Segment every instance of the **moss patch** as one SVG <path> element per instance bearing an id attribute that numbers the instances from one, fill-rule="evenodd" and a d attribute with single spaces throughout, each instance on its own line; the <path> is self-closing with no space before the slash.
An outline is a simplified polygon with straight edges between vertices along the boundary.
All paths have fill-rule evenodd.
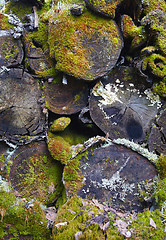
<path id="1" fill-rule="evenodd" d="M 159 211 L 158 210 L 154 211 L 149 211 L 149 210 L 143 213 L 139 213 L 137 218 L 136 219 L 130 226 L 133 232 L 132 234 L 132 238 L 129 239 L 136 239 L 140 240 L 147 239 L 145 240 L 150 239 L 154 240 L 159 239 L 164 240 L 165 238 L 165 232 L 164 234 L 165 225 L 162 221 L 161 215 Z M 151 219 L 155 222 L 156 226 L 156 230 L 153 226 L 150 225 L 150 219 Z"/>
<path id="2" fill-rule="evenodd" d="M 122 1 L 123 3 L 123 0 L 115 0 L 111 1 L 99 0 L 89 0 L 88 2 L 97 10 L 100 12 L 101 12 L 113 18 L 115 17 L 115 11 L 118 6 Z"/>
<path id="3" fill-rule="evenodd" d="M 63 6 L 63 7 L 58 9 L 57 7 L 52 8 L 49 13 L 46 14 L 49 16 L 49 29 L 48 40 L 50 51 L 50 56 L 56 59 L 57 62 L 56 69 L 67 73 L 73 75 L 78 78 L 82 78 L 92 80 L 95 78 L 95 74 L 89 69 L 93 67 L 93 62 L 90 62 L 91 56 L 93 49 L 90 45 L 85 47 L 85 43 L 92 42 L 92 47 L 95 43 L 97 44 L 98 39 L 95 35 L 99 35 L 100 38 L 107 37 L 112 43 L 112 47 L 113 51 L 117 51 L 117 49 L 121 44 L 121 40 L 119 37 L 119 32 L 116 25 L 113 21 L 109 19 L 105 19 L 95 15 L 93 15 L 86 9 L 84 9 L 84 14 L 78 17 L 68 14 L 69 8 L 68 4 Z M 110 40 L 114 38 L 114 41 Z"/>
<path id="4" fill-rule="evenodd" d="M 142 1 L 143 3 L 143 11 L 145 15 L 156 9 L 160 9 L 164 11 L 166 11 L 166 4 L 164 0 L 146 0 Z"/>
<path id="5" fill-rule="evenodd" d="M 63 164 L 66 164 L 70 158 L 71 156 L 71 151 L 70 144 L 63 139 L 62 137 L 58 136 L 54 136 L 53 138 L 49 139 L 48 146 L 48 148 L 53 158 L 59 161 Z"/>
<path id="6" fill-rule="evenodd" d="M 50 129 L 51 132 L 61 131 L 65 131 L 63 130 L 70 124 L 71 120 L 70 118 L 66 117 L 63 117 L 56 119 L 51 126 Z"/>
<path id="7" fill-rule="evenodd" d="M 47 155 L 40 155 L 34 154 L 32 157 L 30 156 L 23 160 L 24 155 L 24 151 L 16 155 L 13 161 L 13 165 L 10 169 L 9 178 L 11 182 L 13 187 L 21 194 L 22 194 L 26 197 L 32 197 L 44 202 L 49 203 L 57 200 L 61 193 L 63 189 L 62 178 L 62 167 L 60 163 L 55 161 L 51 156 Z"/>
<path id="8" fill-rule="evenodd" d="M 9 238 L 14 240 L 21 239 L 21 237 L 28 237 L 28 239 L 35 239 L 42 240 L 46 239 L 46 240 L 50 239 L 50 232 L 48 228 L 47 227 L 47 221 L 43 212 L 41 208 L 40 207 L 39 202 L 35 201 L 33 202 L 33 206 L 28 209 L 27 209 L 23 206 L 26 204 L 22 201 L 17 200 L 14 194 L 8 192 L 0 191 L 1 198 L 0 199 L 0 213 L 1 217 L 0 232 L 0 237 L 2 240 L 5 239 L 9 239 Z"/>
<path id="9" fill-rule="evenodd" d="M 143 61 L 142 68 L 144 71 L 149 69 L 152 73 L 158 77 L 162 78 L 166 76 L 166 59 L 165 57 L 160 55 L 161 54 L 152 53 L 154 54 L 150 54 L 152 55 L 146 57 Z"/>
<path id="10" fill-rule="evenodd" d="M 137 27 L 134 23 L 131 17 L 127 15 L 123 15 L 122 20 L 122 25 L 123 23 L 122 28 L 123 34 L 126 39 L 130 39 L 132 40 L 131 47 L 131 48 L 138 47 L 145 42 L 147 37 L 145 32 L 143 28 L 143 26 L 141 26 Z"/>

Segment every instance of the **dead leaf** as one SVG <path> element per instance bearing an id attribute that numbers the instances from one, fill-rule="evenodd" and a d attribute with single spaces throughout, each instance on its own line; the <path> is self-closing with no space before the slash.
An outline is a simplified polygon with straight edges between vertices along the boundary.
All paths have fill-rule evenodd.
<path id="1" fill-rule="evenodd" d="M 48 209 L 45 210 L 45 215 L 46 219 L 52 222 L 54 222 L 57 214 L 56 215 L 55 211 Z"/>
<path id="2" fill-rule="evenodd" d="M 61 222 L 63 223 L 58 223 L 54 225 L 56 226 L 54 227 L 59 228 L 63 226 L 67 225 L 67 222 Z"/>
<path id="3" fill-rule="evenodd" d="M 94 215 L 94 211 L 90 211 L 89 213 L 88 211 L 88 216 L 93 215 Z"/>
<path id="4" fill-rule="evenodd" d="M 4 215 L 5 217 L 6 210 L 3 208 L 0 209 L 1 219 L 1 223 L 3 220 Z"/>
<path id="5" fill-rule="evenodd" d="M 48 194 L 53 193 L 54 193 L 55 189 L 55 186 L 53 182 L 51 182 L 48 189 Z"/>
<path id="6" fill-rule="evenodd" d="M 110 221 L 108 222 L 105 224 L 104 224 L 102 228 L 103 232 L 104 232 L 108 229 L 110 225 Z"/>
<path id="7" fill-rule="evenodd" d="M 75 212 L 70 209 L 66 209 L 72 214 L 75 214 Z"/>
<path id="8" fill-rule="evenodd" d="M 153 219 L 151 217 L 150 219 L 150 225 L 156 229 L 157 227 Z"/>
<path id="9" fill-rule="evenodd" d="M 83 207 L 88 206 L 90 205 L 88 201 L 82 199 L 82 201 Z"/>
<path id="10" fill-rule="evenodd" d="M 118 232 L 128 238 L 132 237 L 131 236 L 131 232 L 126 228 L 130 225 L 125 222 L 121 220 L 116 220 L 116 221 L 113 225 L 113 226 L 117 226 Z"/>
<path id="11" fill-rule="evenodd" d="M 95 205 L 97 207 L 101 210 L 103 211 L 104 210 L 104 206 L 103 205 L 99 203 L 97 199 L 92 199 L 92 201 Z"/>
<path id="12" fill-rule="evenodd" d="M 82 231 L 78 231 L 75 235 L 75 240 L 79 240 L 79 237 L 82 233 Z"/>

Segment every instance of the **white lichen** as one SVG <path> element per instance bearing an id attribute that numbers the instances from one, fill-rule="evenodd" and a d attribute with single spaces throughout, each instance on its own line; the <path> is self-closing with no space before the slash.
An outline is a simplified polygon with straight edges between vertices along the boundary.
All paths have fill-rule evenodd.
<path id="1" fill-rule="evenodd" d="M 103 113 L 105 118 L 107 119 L 111 119 L 111 124 L 113 125 L 117 125 L 116 118 L 116 116 L 124 116 L 127 110 L 128 109 L 132 110 L 134 115 L 139 122 L 143 125 L 145 129 L 148 127 L 150 121 L 155 117 L 156 117 L 158 109 L 162 106 L 159 96 L 153 94 L 151 90 L 147 89 L 142 93 L 137 89 L 134 88 L 134 84 L 129 82 L 128 87 L 127 87 L 117 79 L 115 84 L 111 84 L 111 83 L 105 85 L 105 88 L 104 86 L 101 82 L 96 85 L 96 86 L 93 90 L 93 95 L 97 97 L 98 96 L 99 96 L 103 98 L 98 100 L 98 106 L 101 110 Z M 114 107 L 115 107 L 120 110 L 115 113 L 109 115 L 105 110 Z M 119 84 L 117 84 L 118 81 Z"/>
<path id="2" fill-rule="evenodd" d="M 2 177 L 0 174 L 0 191 L 10 192 L 10 186 L 8 182 L 2 179 Z"/>
<path id="3" fill-rule="evenodd" d="M 156 163 L 158 159 L 158 155 L 154 154 L 153 152 L 149 152 L 148 149 L 145 148 L 138 144 L 124 138 L 120 138 L 116 139 L 112 140 L 112 142 L 110 139 L 106 139 L 107 142 L 111 141 L 111 143 L 113 142 L 114 143 L 123 145 L 137 152 L 148 159 L 148 160 L 154 164 L 156 164 Z"/>
<path id="4" fill-rule="evenodd" d="M 161 108 L 162 104 L 160 100 L 159 95 L 155 94 L 149 89 L 148 89 L 143 92 L 146 94 L 147 98 L 150 102 L 151 104 L 148 106 L 152 106 L 157 105 L 157 109 Z"/>
<path id="5" fill-rule="evenodd" d="M 131 157 L 128 157 L 125 162 L 120 168 L 119 170 L 114 173 L 110 179 L 104 178 L 103 178 L 101 183 L 96 181 L 92 181 L 91 179 L 91 185 L 92 183 L 94 187 L 99 188 L 105 188 L 105 189 L 116 193 L 113 193 L 113 199 L 114 201 L 118 198 L 122 201 L 124 202 L 126 197 L 129 193 L 133 193 L 133 192 L 135 188 L 135 184 L 133 183 L 129 184 L 124 176 L 124 178 L 123 179 L 120 175 L 121 171 L 125 168 L 130 158 Z"/>

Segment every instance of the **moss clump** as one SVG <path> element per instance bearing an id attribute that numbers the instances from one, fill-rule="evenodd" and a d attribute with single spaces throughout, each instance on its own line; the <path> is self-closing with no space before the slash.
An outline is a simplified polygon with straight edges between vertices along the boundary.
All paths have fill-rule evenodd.
<path id="1" fill-rule="evenodd" d="M 13 186 L 20 194 L 24 194 L 25 197 L 32 197 L 45 202 L 45 203 L 49 203 L 54 201 L 58 199 L 59 195 L 60 196 L 63 189 L 62 178 L 62 167 L 59 162 L 55 162 L 51 157 L 43 155 L 44 156 L 37 156 L 33 156 L 26 159 L 21 159 L 21 161 L 17 163 L 17 169 L 15 170 L 14 171 L 15 167 L 12 167 L 10 171 L 11 171 L 10 176 L 11 182 Z M 14 163 L 19 158 L 18 154 L 14 160 Z"/>
<path id="2" fill-rule="evenodd" d="M 161 55 L 166 55 L 166 30 L 165 26 L 166 18 L 166 14 L 165 12 L 160 10 L 161 9 L 158 9 L 151 12 L 141 20 L 141 25 L 143 25 L 146 29 L 149 34 L 150 37 L 153 36 L 152 42 L 153 41 L 156 48 L 157 49 L 159 49 L 161 53 Z"/>
<path id="3" fill-rule="evenodd" d="M 166 4 L 164 0 L 145 0 L 141 2 L 143 3 L 143 11 L 145 15 L 149 14 L 150 12 L 156 9 L 161 9 L 162 11 L 166 11 Z"/>
<path id="4" fill-rule="evenodd" d="M 47 40 L 45 37 L 46 34 L 39 28 L 40 29 L 36 32 L 30 33 L 26 32 L 24 35 L 24 40 L 26 52 L 26 67 L 31 69 L 36 75 L 43 77 L 52 77 L 56 76 L 56 74 L 54 62 L 52 59 L 50 59 L 48 52 L 48 47 Z M 42 46 L 40 47 L 36 47 L 35 44 L 39 46 Z M 42 40 L 40 40 L 41 36 L 43 37 Z M 40 36 L 40 38 L 37 37 Z M 45 45 L 44 43 L 45 41 Z"/>
<path id="5" fill-rule="evenodd" d="M 161 178 L 166 178 L 166 155 L 162 154 L 161 154 L 158 160 L 158 165 L 157 163 L 159 173 Z"/>
<path id="6" fill-rule="evenodd" d="M 154 75 L 158 77 L 163 78 L 166 76 L 166 59 L 165 57 L 160 55 L 161 54 L 152 53 L 154 54 L 150 54 L 152 55 L 146 57 L 143 61 L 142 68 L 145 72 L 145 70 L 150 70 Z"/>
<path id="7" fill-rule="evenodd" d="M 13 25 L 9 24 L 8 21 L 8 17 L 1 13 L 0 14 L 0 30 L 7 30 L 13 28 Z"/>
<path id="8" fill-rule="evenodd" d="M 112 226 L 115 215 L 110 212 L 109 214 L 104 216 L 104 211 L 98 208 L 95 204 L 90 201 L 86 200 L 85 201 L 75 195 L 67 201 L 58 211 L 56 221 L 53 228 L 53 239 L 64 239 L 66 240 L 71 239 L 75 239 L 75 234 L 79 232 L 79 236 L 78 239 L 88 239 L 103 240 L 107 239 L 112 240 L 120 240 L 125 238 L 118 233 L 116 228 Z M 101 230 L 100 226 L 108 222 L 109 220 L 111 225 L 104 231 Z M 65 225 L 58 228 L 57 225 L 59 223 L 65 223 Z"/>
<path id="9" fill-rule="evenodd" d="M 160 82 L 153 85 L 153 91 L 159 95 L 160 96 L 166 98 L 166 82 L 164 82 L 160 81 Z"/>
<path id="10" fill-rule="evenodd" d="M 133 222 L 130 226 L 130 227 L 132 230 L 132 237 L 129 239 L 148 240 L 146 239 L 157 240 L 157 239 L 164 240 L 165 238 L 165 232 L 164 234 L 165 225 L 162 221 L 161 214 L 158 210 L 154 211 L 151 211 L 147 210 L 147 211 L 143 213 L 139 213 L 138 216 Z M 155 222 L 156 226 L 156 230 L 153 226 L 150 225 L 150 219 L 151 219 Z"/>
<path id="11" fill-rule="evenodd" d="M 14 42 L 10 42 L 9 38 L 8 40 L 9 40 L 8 42 L 4 42 L 1 46 L 1 52 L 5 58 L 6 61 L 11 61 L 9 60 L 17 59 L 18 53 L 19 55 L 19 50 L 17 45 L 14 44 Z"/>
<path id="12" fill-rule="evenodd" d="M 92 210 L 94 214 L 101 214 L 102 211 L 99 211 L 96 206 L 95 208 L 94 206 L 89 204 L 89 206 L 84 207 L 81 199 L 76 196 L 74 196 L 61 208 L 59 209 L 56 220 L 53 230 L 53 239 L 66 239 L 64 240 L 70 239 L 74 239 L 75 234 L 79 231 L 83 232 L 79 238 L 80 239 L 105 239 L 105 237 L 98 225 L 92 224 L 88 224 L 88 220 L 90 220 L 93 216 L 93 214 L 89 214 Z M 67 223 L 66 225 L 59 228 L 56 227 L 56 224 L 60 222 L 60 223 L 65 222 Z M 89 226 L 87 228 L 87 225 L 91 225 Z"/>
<path id="13" fill-rule="evenodd" d="M 77 130 L 76 132 L 76 130 L 69 127 L 70 128 L 64 129 L 66 130 L 62 132 L 58 132 L 58 135 L 62 137 L 63 137 L 63 139 L 71 145 L 83 144 L 83 143 L 89 139 L 89 137 L 88 133 L 82 133 L 81 131 L 79 134 Z"/>
<path id="14" fill-rule="evenodd" d="M 53 158 L 59 161 L 63 164 L 66 164 L 71 157 L 71 147 L 69 143 L 65 141 L 62 137 L 58 136 L 54 136 L 54 137 L 49 139 L 48 146 L 48 148 Z"/>
<path id="15" fill-rule="evenodd" d="M 166 207 L 163 206 L 166 204 L 166 178 L 162 179 L 159 179 L 157 187 L 153 195 L 155 199 L 156 204 L 159 209 L 161 209 L 165 208 L 165 212 L 166 211 Z"/>
<path id="16" fill-rule="evenodd" d="M 50 129 L 51 132 L 61 131 L 65 131 L 63 130 L 70 124 L 71 120 L 69 117 L 62 117 L 57 119 L 56 119 L 51 126 Z"/>
<path id="17" fill-rule="evenodd" d="M 137 27 L 134 23 L 131 17 L 127 15 L 123 15 L 122 20 L 122 28 L 123 34 L 126 39 L 130 39 L 132 40 L 131 45 L 132 48 L 138 47 L 144 43 L 146 43 L 145 42 L 147 38 L 146 34 L 142 26 Z"/>
<path id="18" fill-rule="evenodd" d="M 4 153 L 0 155 L 0 164 L 4 163 L 6 159 L 6 158 Z"/>
<path id="19" fill-rule="evenodd" d="M 27 2 L 26 1 L 22 4 L 21 5 L 19 0 L 19 2 L 12 1 L 8 1 L 5 6 L 5 13 L 10 14 L 10 13 L 14 14 L 18 17 L 23 20 L 26 14 L 30 14 L 32 11 L 32 5 L 31 5 Z"/>
<path id="20" fill-rule="evenodd" d="M 79 17 L 68 14 L 69 10 L 69 4 L 64 4 L 61 8 L 55 7 L 51 9 L 49 13 L 46 13 L 49 19 L 49 27 L 48 40 L 51 58 L 55 58 L 57 62 L 56 67 L 57 70 L 65 72 L 76 77 L 91 80 L 95 79 L 95 74 L 91 69 L 94 63 L 93 63 L 91 54 L 94 52 L 93 45 L 97 44 L 98 38 L 95 37 L 98 36 L 101 38 L 108 38 L 111 43 L 112 41 L 112 51 L 116 51 L 121 46 L 122 42 L 116 25 L 113 20 L 109 19 L 105 19 L 95 15 L 93 15 L 86 9 L 84 9 L 84 13 Z M 87 44 L 88 41 L 93 44 Z M 114 39 L 114 41 L 111 40 Z M 114 55 L 114 53 L 111 54 Z"/>
<path id="21" fill-rule="evenodd" d="M 83 157 L 87 158 L 87 156 L 88 152 L 86 150 L 86 152 L 79 154 L 74 158 L 70 160 L 64 168 L 63 177 L 63 179 L 65 183 L 65 187 L 67 191 L 67 195 L 72 195 L 78 191 L 80 190 L 83 185 L 83 181 L 84 177 L 80 168 L 80 159 Z"/>
<path id="22" fill-rule="evenodd" d="M 123 0 L 106 1 L 104 0 L 89 0 L 88 2 L 97 10 L 113 18 L 115 17 L 115 11 L 118 6 L 122 1 L 123 3 Z"/>
<path id="23" fill-rule="evenodd" d="M 1 197 L 0 200 L 0 213 L 1 217 L 0 230 L 0 239 L 9 239 L 9 238 L 14 240 L 20 239 L 25 237 L 29 239 L 47 240 L 50 239 L 50 232 L 48 228 L 47 227 L 47 221 L 43 212 L 41 208 L 40 207 L 39 202 L 35 201 L 33 202 L 33 206 L 28 209 L 24 208 L 25 202 L 17 200 L 13 193 L 1 191 L 0 192 Z"/>

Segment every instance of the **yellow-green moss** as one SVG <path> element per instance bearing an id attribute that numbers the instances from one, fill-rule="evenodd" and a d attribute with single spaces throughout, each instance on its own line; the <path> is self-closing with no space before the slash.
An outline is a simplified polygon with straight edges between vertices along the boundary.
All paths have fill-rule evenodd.
<path id="1" fill-rule="evenodd" d="M 105 233 L 100 229 L 99 224 L 96 224 L 89 221 L 91 220 L 101 216 L 101 218 L 104 214 L 103 210 L 100 209 L 91 202 L 87 200 L 86 201 L 87 205 L 83 205 L 83 200 L 77 196 L 75 195 L 65 203 L 58 211 L 56 221 L 53 228 L 53 239 L 64 239 L 66 240 L 71 239 L 75 239 L 75 235 L 76 233 L 81 231 L 82 232 L 80 236 L 79 237 L 80 240 L 86 239 L 91 240 L 91 239 L 98 240 L 105 240 L 107 235 L 107 239 L 112 240 L 119 240 L 124 239 L 124 237 L 118 233 L 116 227 L 113 227 L 113 221 L 111 221 L 110 226 L 106 231 Z M 66 222 L 66 225 L 58 228 L 57 229 L 56 224 L 61 223 L 63 223 Z M 112 214 L 110 214 L 110 220 L 112 220 Z M 107 219 L 109 219 L 108 217 L 107 215 Z M 114 215 L 113 218 L 115 217 Z"/>
<path id="2" fill-rule="evenodd" d="M 71 156 L 71 147 L 69 143 L 65 141 L 62 137 L 58 136 L 54 136 L 54 137 L 49 139 L 48 144 L 48 148 L 53 158 L 59 161 L 63 164 L 66 164 L 70 158 Z"/>
<path id="3" fill-rule="evenodd" d="M 95 215 L 100 214 L 103 212 L 96 207 L 90 204 L 89 205 L 89 206 L 84 207 L 82 203 L 82 199 L 75 196 L 68 200 L 66 204 L 59 209 L 56 220 L 53 230 L 53 239 L 66 239 L 66 240 L 70 239 L 74 239 L 74 235 L 79 231 L 83 232 L 79 239 L 105 239 L 104 235 L 100 229 L 98 225 L 93 224 L 89 227 L 86 226 L 86 222 L 91 219 L 93 215 L 91 214 L 87 214 L 91 211 L 93 211 Z M 67 225 L 59 228 L 56 228 L 56 224 L 60 222 L 67 222 Z"/>
<path id="4" fill-rule="evenodd" d="M 140 240 L 148 240 L 146 239 L 157 240 L 157 239 L 164 240 L 165 238 L 165 234 L 164 232 L 165 226 L 164 222 L 162 222 L 161 214 L 158 210 L 154 211 L 151 211 L 147 210 L 147 211 L 143 213 L 139 213 L 138 216 L 133 222 L 130 226 L 130 227 L 132 230 L 132 237 L 129 239 Z M 152 226 L 150 224 L 150 218 L 154 221 L 156 225 L 156 229 Z"/>
<path id="5" fill-rule="evenodd" d="M 5 30 L 13 28 L 13 24 L 12 26 L 9 22 L 8 24 L 8 17 L 1 13 L 0 14 L 0 30 Z"/>
<path id="6" fill-rule="evenodd" d="M 1 46 L 1 51 L 4 56 L 5 56 L 5 60 L 9 60 L 9 62 L 11 57 L 13 59 L 15 56 L 16 58 L 19 52 L 18 46 L 14 45 L 14 43 L 9 41 L 8 42 L 4 42 Z"/>
<path id="7" fill-rule="evenodd" d="M 166 212 L 166 206 L 165 207 L 163 206 L 166 205 L 166 184 L 166 178 L 163 179 L 159 179 L 157 187 L 153 195 L 154 199 L 155 197 L 155 202 L 157 206 L 158 209 L 161 210 L 163 209 L 164 207 L 165 209 L 164 211 Z"/>
<path id="8" fill-rule="evenodd" d="M 165 57 L 160 55 L 161 54 L 152 53 L 154 54 L 150 54 L 152 55 L 146 57 L 143 61 L 142 68 L 144 70 L 148 70 L 148 69 L 155 75 L 162 78 L 166 76 L 166 59 Z"/>
<path id="9" fill-rule="evenodd" d="M 161 154 L 159 158 L 157 166 L 158 166 L 158 170 L 161 178 L 166 178 L 166 155 L 162 154 Z"/>
<path id="10" fill-rule="evenodd" d="M 62 137 L 63 137 L 63 139 L 69 143 L 71 145 L 73 145 L 82 144 L 89 139 L 89 136 L 81 132 L 77 133 L 79 132 L 73 129 L 68 128 L 66 129 L 64 130 L 66 131 L 60 132 L 57 134 Z"/>
<path id="11" fill-rule="evenodd" d="M 24 34 L 24 38 L 26 53 L 26 63 L 25 63 L 27 68 L 29 67 L 34 71 L 36 75 L 43 77 L 54 77 L 56 76 L 56 72 L 54 62 L 49 56 L 48 51 L 47 37 L 47 33 L 43 32 L 48 28 L 46 26 L 41 30 L 39 25 L 39 30 L 31 33 L 32 32 L 27 32 Z M 42 55 L 42 57 L 35 60 L 32 58 L 28 56 L 31 56 L 31 51 L 35 51 L 41 55 Z M 41 48 L 39 48 L 34 45 L 34 41 L 40 45 L 41 45 Z M 34 66 L 33 68 L 33 63 L 34 61 Z M 32 60 L 33 62 L 31 63 Z M 36 65 L 35 63 L 36 61 Z"/>
<path id="12" fill-rule="evenodd" d="M 115 11 L 117 7 L 123 0 L 115 0 L 111 1 L 99 0 L 89 0 L 90 4 L 96 8 L 98 10 L 108 15 L 113 18 L 115 17 Z"/>
<path id="13" fill-rule="evenodd" d="M 0 163 L 4 163 L 6 159 L 6 158 L 4 153 L 0 155 Z"/>
<path id="14" fill-rule="evenodd" d="M 83 186 L 83 182 L 84 176 L 82 174 L 80 167 L 80 159 L 83 157 L 87 159 L 88 160 L 87 156 L 88 152 L 89 151 L 86 151 L 83 153 L 78 154 L 75 158 L 69 160 L 67 164 L 64 168 L 63 177 L 63 179 L 65 183 L 65 187 L 67 191 L 68 195 L 68 196 L 72 195 L 78 191 Z"/>
<path id="15" fill-rule="evenodd" d="M 134 23 L 131 17 L 127 15 L 123 15 L 122 20 L 122 24 L 123 24 L 122 28 L 124 37 L 128 39 L 132 39 L 131 47 L 137 47 L 141 44 L 145 42 L 147 37 L 145 31 L 143 30 L 143 26 L 141 26 L 137 27 Z"/>
<path id="16" fill-rule="evenodd" d="M 166 30 L 165 25 L 166 19 L 166 15 L 164 11 L 161 11 L 161 9 L 159 9 L 151 12 L 146 16 L 142 19 L 142 25 L 148 26 L 149 30 L 148 30 L 153 37 L 155 33 L 155 39 L 154 37 L 155 42 L 154 42 L 156 49 L 160 51 L 162 56 L 163 55 L 166 56 Z M 166 4 L 165 5 L 166 7 Z"/>
<path id="17" fill-rule="evenodd" d="M 145 15 L 156 9 L 160 9 L 166 12 L 166 4 L 164 0 L 146 0 L 142 1 L 143 3 L 143 11 Z"/>
<path id="18" fill-rule="evenodd" d="M 48 228 L 47 227 L 47 221 L 43 212 L 41 208 L 40 207 L 39 202 L 35 201 L 33 203 L 33 207 L 28 209 L 27 209 L 23 206 L 26 204 L 22 201 L 17 200 L 14 194 L 8 192 L 0 191 L 0 213 L 1 217 L 0 228 L 0 239 L 10 239 L 8 238 L 15 240 L 20 239 L 22 237 L 29 237 L 29 239 L 48 240 L 50 239 L 50 232 Z"/>
<path id="19" fill-rule="evenodd" d="M 26 14 L 28 14 L 32 13 L 32 5 L 27 2 L 21 3 L 20 5 L 20 2 L 10 1 L 9 0 L 5 6 L 5 13 L 10 14 L 12 11 L 12 14 L 14 14 L 18 17 L 23 20 L 23 18 L 24 18 Z"/>
<path id="20" fill-rule="evenodd" d="M 160 82 L 153 85 L 153 91 L 159 95 L 160 96 L 165 98 L 166 96 L 166 82 L 164 82 L 160 81 Z"/>
<path id="21" fill-rule="evenodd" d="M 50 129 L 51 132 L 61 131 L 65 131 L 63 130 L 70 124 L 71 120 L 69 117 L 62 117 L 57 119 L 56 119 L 51 126 Z"/>
<path id="22" fill-rule="evenodd" d="M 55 162 L 51 157 L 45 156 L 33 156 L 33 157 L 23 160 L 18 164 L 17 169 L 15 173 L 14 184 L 14 186 L 20 194 L 24 194 L 24 196 L 29 197 L 34 197 L 39 200 L 41 201 L 45 201 L 47 203 L 54 201 L 60 196 L 63 189 L 62 178 L 62 166 L 58 163 L 60 162 Z"/>
<path id="23" fill-rule="evenodd" d="M 113 21 L 109 19 L 105 19 L 100 17 L 96 15 L 91 14 L 87 9 L 84 9 L 84 13 L 79 17 L 67 14 L 69 7 L 67 4 L 66 8 L 58 9 L 55 7 L 51 9 L 50 13 L 46 14 L 51 16 L 49 16 L 49 29 L 48 40 L 50 51 L 50 56 L 56 59 L 57 62 L 56 67 L 57 70 L 62 71 L 75 76 L 75 77 L 89 79 L 93 80 L 94 74 L 91 75 L 89 68 L 91 64 L 87 61 L 90 57 L 91 51 L 91 46 L 83 47 L 83 43 L 89 39 L 93 38 L 93 33 L 98 31 L 101 36 L 107 36 L 113 40 L 113 48 L 117 49 L 118 45 L 121 40 L 118 41 L 119 33 L 117 27 Z"/>

